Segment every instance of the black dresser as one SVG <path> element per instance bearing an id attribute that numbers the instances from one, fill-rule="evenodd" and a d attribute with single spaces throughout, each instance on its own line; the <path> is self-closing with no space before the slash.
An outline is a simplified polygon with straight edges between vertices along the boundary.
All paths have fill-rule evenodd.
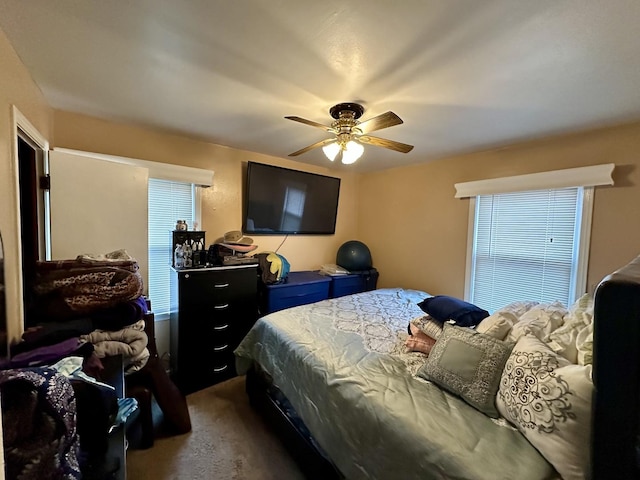
<path id="1" fill-rule="evenodd" d="M 257 296 L 258 280 L 257 265 L 240 265 L 195 269 L 172 270 L 171 276 L 170 362 L 173 380 L 183 393 L 187 394 L 235 376 L 235 361 L 233 351 L 257 319 Z"/>

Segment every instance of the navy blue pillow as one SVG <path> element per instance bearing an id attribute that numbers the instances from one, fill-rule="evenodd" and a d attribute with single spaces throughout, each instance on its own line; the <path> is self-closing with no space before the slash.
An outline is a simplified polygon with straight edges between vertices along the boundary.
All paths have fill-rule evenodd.
<path id="1" fill-rule="evenodd" d="M 472 304 L 453 297 L 442 295 L 427 298 L 418 304 L 421 309 L 435 319 L 441 322 L 444 322 L 450 319 L 455 321 L 458 326 L 473 327 L 480 323 L 485 318 L 489 316 L 488 312 Z"/>

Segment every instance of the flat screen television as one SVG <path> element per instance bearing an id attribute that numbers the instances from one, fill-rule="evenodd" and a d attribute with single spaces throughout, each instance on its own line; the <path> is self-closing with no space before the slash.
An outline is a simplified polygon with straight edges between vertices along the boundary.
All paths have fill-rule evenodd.
<path id="1" fill-rule="evenodd" d="M 334 234 L 336 222 L 340 185 L 340 179 L 327 176 L 253 162 L 248 162 L 243 221 L 243 232 L 247 234 L 261 235 L 292 234 Z"/>

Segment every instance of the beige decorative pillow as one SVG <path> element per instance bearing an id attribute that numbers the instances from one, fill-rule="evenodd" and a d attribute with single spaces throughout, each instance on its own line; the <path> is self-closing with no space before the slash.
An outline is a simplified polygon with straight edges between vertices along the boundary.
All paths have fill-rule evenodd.
<path id="1" fill-rule="evenodd" d="M 581 345 L 589 334 L 589 327 L 593 322 L 593 298 L 590 294 L 585 294 L 573 304 L 564 318 L 564 324 L 549 335 L 549 340 L 548 345 L 553 351 L 560 354 L 572 363 L 578 363 L 578 348 L 577 343 L 579 335 L 582 340 Z M 587 332 L 580 335 L 583 331 Z"/>
<path id="2" fill-rule="evenodd" d="M 541 340 L 545 343 L 549 341 L 549 335 L 559 327 L 563 325 L 564 317 L 567 313 L 567 309 L 559 302 L 555 302 L 548 304 L 539 304 L 529 310 L 521 316 L 519 320 L 512 328 L 507 338 L 508 341 L 516 342 L 519 338 L 528 333 L 532 334 Z"/>
<path id="3" fill-rule="evenodd" d="M 520 338 L 511 353 L 504 367 L 496 400 L 496 404 L 500 414 L 519 429 L 536 449 L 552 464 L 564 480 L 582 480 L 590 477 L 591 402 L 593 386 L 591 379 L 591 367 L 575 365 L 553 351 L 535 336 L 525 335 Z"/>
<path id="4" fill-rule="evenodd" d="M 434 339 L 438 339 L 442 332 L 443 328 L 443 323 L 434 319 L 428 315 L 423 315 L 412 319 L 410 323 L 414 325 L 424 333 L 430 337 Z"/>
<path id="5" fill-rule="evenodd" d="M 418 371 L 418 375 L 437 384 L 447 390 L 459 396 L 473 407 L 493 418 L 498 418 L 499 414 L 496 408 L 495 399 L 504 365 L 513 346 L 489 336 L 477 332 L 469 328 L 445 324 L 442 334 L 437 341 L 423 367 Z"/>
<path id="6" fill-rule="evenodd" d="M 502 312 L 497 312 L 482 320 L 476 328 L 476 331 L 489 335 L 499 340 L 504 340 L 518 319 L 514 314 L 507 311 Z"/>

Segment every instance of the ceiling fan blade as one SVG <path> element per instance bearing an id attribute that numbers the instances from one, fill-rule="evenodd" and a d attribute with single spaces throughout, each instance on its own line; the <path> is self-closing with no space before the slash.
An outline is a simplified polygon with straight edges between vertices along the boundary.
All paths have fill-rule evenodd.
<path id="1" fill-rule="evenodd" d="M 285 116 L 284 118 L 311 126 L 322 129 L 323 131 L 328 132 L 334 132 L 334 129 L 332 127 L 328 126 L 309 120 L 296 116 Z"/>
<path id="2" fill-rule="evenodd" d="M 363 133 L 366 133 L 382 129 L 401 124 L 403 123 L 402 119 L 393 112 L 389 111 L 372 118 L 362 122 L 357 126 Z"/>
<path id="3" fill-rule="evenodd" d="M 335 137 L 332 139 L 328 139 L 320 141 L 308 146 L 301 149 L 288 155 L 289 156 L 297 156 L 307 152 L 313 149 L 327 145 L 336 141 Z"/>
<path id="4" fill-rule="evenodd" d="M 407 153 L 411 151 L 414 147 L 410 145 L 394 141 L 377 137 L 367 135 L 358 137 L 358 140 L 363 143 L 386 148 L 397 151 L 403 153 Z"/>

